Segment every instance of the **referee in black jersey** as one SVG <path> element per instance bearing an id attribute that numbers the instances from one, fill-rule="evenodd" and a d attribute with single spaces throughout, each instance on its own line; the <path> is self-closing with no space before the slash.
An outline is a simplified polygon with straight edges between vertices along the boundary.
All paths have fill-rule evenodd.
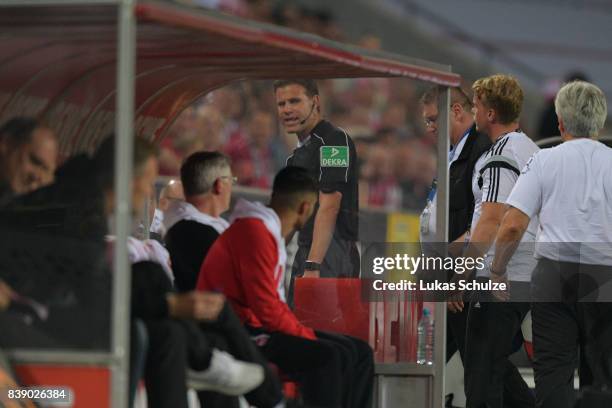
<path id="1" fill-rule="evenodd" d="M 275 80 L 274 89 L 279 117 L 286 131 L 298 135 L 298 146 L 287 160 L 287 165 L 305 168 L 319 183 L 319 199 L 312 217 L 300 232 L 298 240 L 298 248 L 292 268 L 292 282 L 295 277 L 358 277 L 360 268 L 359 255 L 356 245 L 358 238 L 358 180 L 356 151 L 352 140 L 345 131 L 336 127 L 321 117 L 319 92 L 315 81 L 305 79 Z M 289 295 L 289 302 L 292 303 L 292 283 Z"/>

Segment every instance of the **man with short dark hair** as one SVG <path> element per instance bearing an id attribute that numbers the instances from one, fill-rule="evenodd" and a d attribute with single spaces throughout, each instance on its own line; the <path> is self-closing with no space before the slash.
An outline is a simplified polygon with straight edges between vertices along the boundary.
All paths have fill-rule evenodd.
<path id="1" fill-rule="evenodd" d="M 317 200 L 318 190 L 316 183 L 303 168 L 287 167 L 279 172 L 275 178 L 269 206 L 244 200 L 239 200 L 230 218 L 232 223 L 213 245 L 201 268 L 197 288 L 201 290 L 218 290 L 223 292 L 243 322 L 255 336 L 265 356 L 285 373 L 300 381 L 305 402 L 318 407 L 370 407 L 372 402 L 373 372 L 373 360 L 371 348 L 360 340 L 345 336 L 316 332 L 300 323 L 285 302 L 284 277 L 286 259 L 285 240 L 296 230 L 303 228 L 310 218 Z"/>
<path id="2" fill-rule="evenodd" d="M 304 226 L 298 237 L 298 250 L 295 256 L 291 277 L 358 277 L 360 269 L 359 254 L 356 245 L 358 238 L 358 180 L 356 151 L 352 140 L 345 131 L 322 119 L 319 92 L 315 81 L 305 79 L 277 80 L 274 85 L 278 114 L 286 132 L 296 134 L 298 138 L 298 146 L 287 160 L 287 165 L 304 168 L 319 183 L 319 192 L 313 215 Z"/>

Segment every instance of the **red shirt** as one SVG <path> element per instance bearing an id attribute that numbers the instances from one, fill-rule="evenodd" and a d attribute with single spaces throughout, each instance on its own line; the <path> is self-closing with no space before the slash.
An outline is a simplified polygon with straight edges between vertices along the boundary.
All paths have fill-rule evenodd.
<path id="1" fill-rule="evenodd" d="M 281 268 L 276 240 L 263 221 L 257 218 L 239 218 L 217 239 L 209 251 L 201 267 L 197 285 L 198 290 L 218 291 L 225 295 L 244 324 L 271 332 L 279 332 L 290 335 L 316 340 L 313 330 L 301 324 L 280 296 L 277 290 L 282 274 L 276 269 Z"/>

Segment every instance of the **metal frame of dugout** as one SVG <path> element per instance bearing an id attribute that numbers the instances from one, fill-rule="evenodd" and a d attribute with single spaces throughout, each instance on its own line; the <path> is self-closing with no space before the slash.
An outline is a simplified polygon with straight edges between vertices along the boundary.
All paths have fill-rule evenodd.
<path id="1" fill-rule="evenodd" d="M 94 148 L 104 135 L 114 130 L 117 138 L 115 172 L 117 249 L 115 253 L 112 300 L 111 347 L 109 352 L 11 350 L 8 355 L 18 364 L 53 364 L 71 366 L 94 366 L 110 370 L 109 400 L 112 407 L 128 407 L 129 299 L 130 277 L 126 246 L 131 218 L 129 189 L 134 134 L 159 141 L 180 112 L 198 98 L 216 88 L 239 80 L 290 78 L 406 77 L 444 86 L 458 86 L 461 78 L 450 67 L 387 53 L 371 51 L 323 39 L 317 36 L 228 16 L 224 14 L 166 2 L 123 0 L 1 0 L 0 5 L 0 117 L 2 121 L 17 114 L 35 116 L 52 124 L 60 122 L 60 150 L 64 157 Z M 435 362 L 434 366 L 420 366 L 413 363 L 377 364 L 378 406 L 394 406 L 393 393 L 422 392 L 428 407 L 443 408 L 444 398 L 446 308 L 435 307 Z M 439 242 L 447 242 L 448 174 L 448 109 L 451 95 L 448 90 L 440 105 L 437 172 L 438 176 L 437 204 L 439 209 L 436 222 Z M 88 89 L 88 101 L 78 97 L 78 91 Z M 33 67 L 31 56 L 41 63 Z M 28 78 L 18 78 L 24 72 L 29 72 Z"/>

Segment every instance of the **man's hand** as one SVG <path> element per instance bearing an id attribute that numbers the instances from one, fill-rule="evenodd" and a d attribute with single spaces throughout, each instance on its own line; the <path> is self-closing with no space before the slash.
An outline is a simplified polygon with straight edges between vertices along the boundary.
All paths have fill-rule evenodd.
<path id="1" fill-rule="evenodd" d="M 315 216 L 312 239 L 311 245 L 307 260 L 319 263 L 322 263 L 328 250 L 334 231 L 336 225 L 337 217 L 341 207 L 342 193 L 336 191 L 332 193 L 319 192 L 319 207 Z M 309 277 L 305 272 L 304 277 Z"/>
<path id="2" fill-rule="evenodd" d="M 459 289 L 454 290 L 449 296 L 447 303 L 447 307 L 450 312 L 457 313 L 463 311 L 464 307 L 464 300 L 463 302 L 464 291 Z M 465 281 L 465 277 L 458 274 L 455 274 L 449 283 L 454 284 L 455 287 L 459 287 L 459 281 Z"/>
<path id="3" fill-rule="evenodd" d="M 461 300 L 455 300 L 457 299 L 461 299 L 462 295 L 463 294 L 453 294 L 449 299 L 447 302 L 447 307 L 450 312 L 457 313 L 463 311 L 464 307 L 464 302 Z M 449 300 L 451 299 L 456 299 L 454 300 Z"/>
<path id="4" fill-rule="evenodd" d="M 508 291 L 509 285 L 506 270 L 507 265 L 517 248 L 524 233 L 527 229 L 530 221 L 530 217 L 515 207 L 510 207 L 505 215 L 501 226 L 496 238 L 495 256 L 491 264 L 491 278 L 492 282 L 507 283 L 507 291 L 494 291 L 493 295 L 498 299 L 506 302 L 511 297 Z"/>
<path id="5" fill-rule="evenodd" d="M 204 321 L 213 321 L 217 319 L 225 303 L 225 297 L 221 294 L 206 292 L 191 291 L 187 293 L 179 294 L 174 293 L 167 295 L 170 316 L 178 318 L 194 319 Z"/>
<path id="6" fill-rule="evenodd" d="M 502 301 L 507 301 L 510 299 L 509 286 L 508 276 L 505 272 L 500 274 L 496 273 L 491 270 L 491 274 L 490 279 L 493 283 L 506 283 L 506 290 L 491 290 L 492 294 L 497 300 Z"/>
<path id="7" fill-rule="evenodd" d="M 320 271 L 318 270 L 304 270 L 303 276 L 301 277 L 308 278 L 319 278 L 320 276 Z"/>
<path id="8" fill-rule="evenodd" d="M 457 313 L 463 311 L 464 307 L 464 303 L 463 298 L 464 292 L 460 290 L 457 290 L 450 295 L 447 302 L 447 306 L 448 310 L 454 313 Z"/>
<path id="9" fill-rule="evenodd" d="M 0 280 L 0 311 L 2 311 L 6 310 L 9 306 L 11 302 L 11 298 L 13 297 L 13 291 L 5 282 Z"/>

